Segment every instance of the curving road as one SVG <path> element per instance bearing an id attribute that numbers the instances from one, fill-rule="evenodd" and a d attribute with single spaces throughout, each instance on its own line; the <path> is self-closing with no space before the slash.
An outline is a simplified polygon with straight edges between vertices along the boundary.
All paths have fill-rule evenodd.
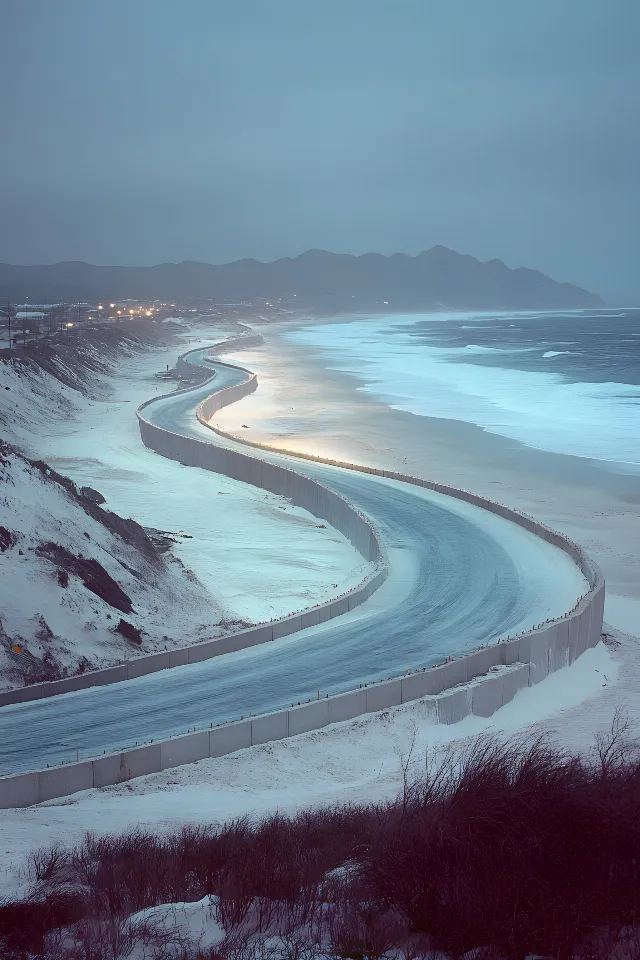
<path id="1" fill-rule="evenodd" d="M 463 502 L 399 482 L 267 453 L 259 455 L 310 474 L 345 496 L 370 517 L 378 529 L 390 566 L 390 577 L 368 602 L 345 616 L 275 642 L 197 664 L 164 671 L 134 680 L 0 709 L 0 775 L 40 767 L 66 759 L 91 756 L 238 717 L 270 711 L 324 693 L 342 692 L 366 681 L 401 674 L 406 668 L 425 666 L 564 612 L 585 589 L 585 580 L 566 555 L 516 525 Z M 195 420 L 195 406 L 214 390 L 245 378 L 245 374 L 204 360 L 205 350 L 189 356 L 190 362 L 216 368 L 216 381 L 153 403 L 145 412 L 155 423 L 168 429 L 252 453 L 251 448 L 222 439 Z"/>

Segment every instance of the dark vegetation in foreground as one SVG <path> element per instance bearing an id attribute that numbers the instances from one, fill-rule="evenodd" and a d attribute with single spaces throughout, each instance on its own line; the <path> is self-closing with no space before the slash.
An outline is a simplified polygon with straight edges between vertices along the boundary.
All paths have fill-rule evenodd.
<path id="1" fill-rule="evenodd" d="M 194 827 L 162 837 L 145 831 L 101 838 L 90 835 L 74 850 L 52 848 L 32 856 L 33 890 L 27 900 L 0 905 L 0 956 L 105 959 L 125 956 L 134 940 L 147 944 L 147 956 L 236 960 L 397 957 L 410 960 L 442 954 L 458 959 L 471 949 L 474 960 L 522 958 L 534 954 L 566 960 L 638 960 L 640 956 L 640 754 L 626 737 L 626 723 L 618 716 L 609 735 L 599 738 L 589 759 L 566 756 L 544 739 L 531 742 L 479 739 L 472 747 L 429 763 L 419 781 L 411 780 L 406 763 L 404 793 L 394 803 L 305 811 L 291 818 L 275 815 L 257 824 L 239 819 L 220 828 Z M 130 915 L 153 905 L 199 900 L 213 894 L 213 915 L 227 935 L 214 949 L 174 941 L 149 920 L 135 924 Z"/>

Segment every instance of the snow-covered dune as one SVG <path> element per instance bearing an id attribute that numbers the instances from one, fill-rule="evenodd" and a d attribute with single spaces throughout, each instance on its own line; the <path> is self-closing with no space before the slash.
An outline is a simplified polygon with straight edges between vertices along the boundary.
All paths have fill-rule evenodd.
<path id="1" fill-rule="evenodd" d="M 0 577 L 2 584 L 0 651 L 0 685 L 7 687 L 53 679 L 186 642 L 185 628 L 193 642 L 219 632 L 215 624 L 220 615 L 204 587 L 189 575 L 178 561 L 159 554 L 141 526 L 97 506 L 92 490 L 82 490 L 41 462 L 29 460 L 5 442 L 0 442 Z M 192 615 L 185 619 L 181 605 L 188 605 Z"/>
<path id="2" fill-rule="evenodd" d="M 0 526 L 7 531 L 0 554 L 0 624 L 0 689 L 112 664 L 153 651 L 191 644 L 325 600 L 362 580 L 363 559 L 341 534 L 280 497 L 169 462 L 141 445 L 134 409 L 144 398 L 168 391 L 166 382 L 155 377 L 175 355 L 175 332 L 159 324 L 154 330 L 144 325 L 139 333 L 98 330 L 95 343 L 91 336 L 56 346 L 44 341 L 0 365 L 0 437 L 9 443 L 0 480 Z M 132 608 L 112 586 L 115 607 L 84 584 L 90 580 L 84 563 L 99 564 L 105 583 L 109 577 L 129 600 Z M 84 486 L 97 489 L 106 500 L 103 507 L 77 493 Z M 220 326 L 207 331 L 207 344 L 231 332 Z M 120 523 L 120 530 L 138 530 L 135 544 L 111 529 Z M 144 531 L 165 531 L 169 536 L 152 538 L 162 551 L 158 553 Z M 68 584 L 60 584 L 57 573 L 66 565 Z M 128 638 L 116 629 L 122 618 L 132 629 L 122 627 Z M 44 461 L 42 470 L 25 458 Z M 131 515 L 137 524 L 120 520 Z"/>

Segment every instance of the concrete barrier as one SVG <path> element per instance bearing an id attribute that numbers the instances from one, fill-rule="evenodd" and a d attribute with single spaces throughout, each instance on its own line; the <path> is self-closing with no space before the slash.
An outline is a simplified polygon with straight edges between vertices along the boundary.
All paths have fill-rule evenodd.
<path id="1" fill-rule="evenodd" d="M 102 788 L 106 786 L 115 785 L 128 779 L 127 772 L 124 763 L 124 755 L 120 753 L 107 755 L 93 760 L 93 786 L 96 788 Z"/>
<path id="2" fill-rule="evenodd" d="M 349 610 L 349 600 L 346 596 L 331 602 L 329 608 L 330 613 L 329 620 L 347 613 Z"/>
<path id="3" fill-rule="evenodd" d="M 297 632 L 302 629 L 302 623 L 300 615 L 290 617 L 285 620 L 278 621 L 273 624 L 273 638 L 275 639 L 286 636 L 292 633 Z"/>
<path id="4" fill-rule="evenodd" d="M 289 736 L 293 736 L 315 730 L 325 726 L 329 723 L 329 706 L 327 698 L 319 701 L 314 701 L 289 711 Z"/>
<path id="5" fill-rule="evenodd" d="M 439 723 L 450 724 L 456 723 L 463 719 L 470 713 L 470 693 L 467 687 L 463 687 L 447 691 L 439 695 L 437 699 L 437 715 Z"/>
<path id="6" fill-rule="evenodd" d="M 210 757 L 210 730 L 192 733 L 160 742 L 160 766 L 161 770 L 198 761 Z"/>
<path id="7" fill-rule="evenodd" d="M 211 758 L 222 756 L 236 751 L 251 746 L 252 726 L 251 719 L 227 724 L 209 731 L 210 749 L 209 754 Z"/>
<path id="8" fill-rule="evenodd" d="M 591 647 L 599 642 L 602 632 L 602 625 L 604 616 L 605 598 L 605 587 L 604 580 L 600 580 L 594 592 L 594 596 L 591 605 L 592 616 L 591 627 Z"/>
<path id="9" fill-rule="evenodd" d="M 93 770 L 93 761 L 82 761 L 40 771 L 38 777 L 39 784 L 38 797 L 38 802 L 43 802 L 92 788 L 94 783 Z"/>
<path id="10" fill-rule="evenodd" d="M 366 689 L 361 689 L 328 698 L 329 719 L 329 723 L 341 722 L 353 719 L 358 716 L 367 713 L 367 708 Z"/>
<path id="11" fill-rule="evenodd" d="M 329 724 L 351 720 L 366 713 L 385 709 L 420 698 L 433 722 L 451 724 L 458 722 L 471 713 L 484 717 L 490 716 L 529 682 L 529 675 L 535 664 L 517 663 L 511 666 L 493 667 L 486 675 L 436 694 L 425 692 L 441 681 L 432 669 L 401 678 L 397 678 L 354 691 L 310 702 L 290 709 L 222 725 L 211 730 L 197 731 L 91 760 L 8 777 L 0 778 L 0 808 L 26 806 L 94 787 L 98 788 L 123 782 L 136 777 L 211 757 L 216 758 L 253 746 L 317 730 Z"/>
<path id="12" fill-rule="evenodd" d="M 280 711 L 280 712 L 268 714 L 251 719 L 251 741 L 252 745 L 260 744 L 271 741 L 283 739 L 289 736 L 289 711 Z"/>
<path id="13" fill-rule="evenodd" d="M 437 678 L 432 670 L 426 670 L 415 674 L 411 674 L 403 678 L 401 682 L 402 701 L 403 703 L 435 694 L 437 685 Z"/>
<path id="14" fill-rule="evenodd" d="M 317 609 L 318 613 L 318 622 L 321 623 L 325 622 L 331 618 L 331 602 L 320 605 Z"/>
<path id="15" fill-rule="evenodd" d="M 548 673 L 552 673 L 569 664 L 569 626 L 568 621 L 564 620 L 552 625 L 548 630 L 549 646 Z"/>
<path id="16" fill-rule="evenodd" d="M 530 672 L 529 676 L 531 685 L 539 682 L 547 676 L 549 671 L 549 662 L 550 630 L 545 630 L 538 633 L 534 632 L 529 633 L 519 638 L 519 661 L 530 663 Z"/>
<path id="17" fill-rule="evenodd" d="M 133 679 L 160 670 L 170 668 L 171 664 L 170 652 L 162 652 L 132 660 L 127 662 L 127 679 Z"/>
<path id="18" fill-rule="evenodd" d="M 285 467 L 265 462 L 243 453 L 213 446 L 207 442 L 176 434 L 156 426 L 142 412 L 157 401 L 191 391 L 194 387 L 189 386 L 143 403 L 137 410 L 140 433 L 144 444 L 167 458 L 216 472 L 253 485 L 289 499 L 296 505 L 323 519 L 340 531 L 375 569 L 362 583 L 348 594 L 318 608 L 313 607 L 277 621 L 257 633 L 253 628 L 233 635 L 236 639 L 227 646 L 222 641 L 193 644 L 161 653 L 147 655 L 114 667 L 88 672 L 83 675 L 0 693 L 0 707 L 61 694 L 94 686 L 134 679 L 156 671 L 199 662 L 210 657 L 281 637 L 342 614 L 365 601 L 386 577 L 387 571 L 379 539 L 370 521 L 343 497 L 311 478 Z M 215 392 L 198 406 L 198 419 L 212 416 L 216 411 L 255 390 L 257 385 L 257 376 L 244 368 L 216 361 L 246 374 L 245 380 Z M 185 359 L 191 353 L 200 352 L 199 348 L 181 356 L 176 363 L 177 369 L 197 369 Z M 198 387 L 215 378 L 215 373 L 198 383 Z"/>
<path id="19" fill-rule="evenodd" d="M 29 772 L 12 776 L 0 778 L 0 808 L 4 809 L 16 807 L 25 807 L 39 803 L 39 780 L 40 774 L 36 772 Z"/>
<path id="20" fill-rule="evenodd" d="M 121 753 L 121 761 L 120 766 L 123 773 L 122 779 L 130 779 L 158 772 L 162 769 L 161 754 L 161 741 L 156 743 L 130 749 Z"/>
<path id="21" fill-rule="evenodd" d="M 366 709 L 368 713 L 375 712 L 387 708 L 398 705 L 402 703 L 402 679 L 392 680 L 367 686 L 366 691 Z"/>
<path id="22" fill-rule="evenodd" d="M 568 620 L 569 650 L 568 658 L 570 663 L 574 662 L 587 648 L 588 639 L 585 635 L 583 627 L 581 615 L 575 615 Z"/>
<path id="23" fill-rule="evenodd" d="M 433 693 L 437 694 L 450 688 L 466 682 L 467 678 L 467 670 L 463 658 L 459 658 L 430 669 L 433 676 Z"/>
<path id="24" fill-rule="evenodd" d="M 88 672 L 80 675 L 64 678 L 60 680 L 35 684 L 9 691 L 0 692 L 0 707 L 23 703 L 84 689 L 93 686 L 104 685 L 122 681 L 127 679 L 128 669 L 126 662 L 125 664 Z"/>
<path id="25" fill-rule="evenodd" d="M 169 660 L 170 668 L 187 665 L 189 662 L 189 647 L 184 647 L 178 648 L 169 651 Z"/>
<path id="26" fill-rule="evenodd" d="M 510 665 L 519 661 L 519 638 L 514 638 L 512 639 L 508 639 L 499 644 L 500 656 L 500 663 L 504 665 Z"/>
<path id="27" fill-rule="evenodd" d="M 486 674 L 490 668 L 499 664 L 501 655 L 500 647 L 497 643 L 491 646 L 479 649 L 461 658 L 465 668 L 465 680 L 471 680 L 478 676 Z"/>
<path id="28" fill-rule="evenodd" d="M 475 681 L 470 685 L 471 711 L 475 716 L 491 717 L 503 704 L 503 695 L 504 679 L 503 674 L 493 674 Z"/>
<path id="29" fill-rule="evenodd" d="M 530 669 L 529 664 L 516 664 L 508 670 L 505 670 L 503 674 L 502 693 L 502 705 L 512 700 L 518 691 L 529 685 L 529 673 Z"/>
<path id="30" fill-rule="evenodd" d="M 258 744 L 302 733 L 420 698 L 438 723 L 455 723 L 471 713 L 487 718 L 525 686 L 531 685 L 573 661 L 601 638 L 605 585 L 600 571 L 571 540 L 526 516 L 474 494 L 416 478 L 313 457 L 316 460 L 420 485 L 488 509 L 517 523 L 565 551 L 580 568 L 590 584 L 588 592 L 566 616 L 527 633 L 429 669 L 278 712 L 176 737 L 88 761 L 0 778 L 0 807 L 25 806 L 92 787 L 100 787 L 208 757 L 218 757 Z M 132 677 L 174 665 L 191 662 L 287 634 L 286 622 L 276 622 L 205 643 L 143 658 L 98 672 L 102 683 L 115 682 L 111 677 Z M 299 629 L 345 613 L 358 590 L 292 617 Z M 312 508 L 326 510 L 332 501 L 341 525 L 349 524 L 349 505 L 325 488 L 307 490 L 303 483 L 297 494 Z M 67 684 L 66 690 L 88 682 L 82 677 L 6 692 L 0 703 L 17 703 L 49 695 L 60 684 Z M 355 524 L 350 533 L 364 551 L 371 549 L 373 529 Z M 385 579 L 386 569 L 378 569 L 359 589 L 360 603 Z M 254 477 L 275 485 L 273 464 L 254 469 Z M 167 457 L 181 453 L 161 436 L 155 438 Z M 239 470 L 238 461 L 230 457 L 225 463 L 230 472 Z M 295 489 L 295 481 L 288 477 L 286 490 Z M 204 457 L 203 445 L 198 443 L 197 455 Z"/>
<path id="31" fill-rule="evenodd" d="M 191 664 L 201 662 L 221 654 L 220 645 L 221 640 L 214 639 L 209 641 L 205 641 L 193 647 L 188 648 L 188 663 Z"/>

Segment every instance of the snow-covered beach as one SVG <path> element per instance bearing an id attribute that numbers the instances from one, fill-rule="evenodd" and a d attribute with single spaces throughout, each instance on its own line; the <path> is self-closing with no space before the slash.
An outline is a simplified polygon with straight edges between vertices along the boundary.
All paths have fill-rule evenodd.
<path id="1" fill-rule="evenodd" d="M 159 343 L 142 351 L 121 347 L 108 374 L 95 373 L 85 394 L 69 387 L 44 370 L 0 365 L 5 438 L 81 486 L 96 488 L 106 499 L 105 508 L 168 535 L 172 553 L 193 578 L 192 599 L 181 612 L 176 605 L 180 593 L 168 594 L 164 606 L 159 592 L 159 621 L 161 649 L 168 644 L 181 645 L 215 635 L 227 626 L 264 621 L 325 600 L 361 581 L 366 564 L 344 536 L 281 498 L 211 473 L 205 476 L 152 453 L 141 444 L 135 412 L 140 402 L 171 390 L 173 385 L 155 377 L 184 349 L 200 343 L 209 344 L 233 331 L 233 325 L 219 324 L 201 332 L 181 324 L 174 344 L 169 329 L 159 330 Z M 109 635 L 85 629 L 83 624 L 97 619 L 89 609 L 75 630 L 69 616 L 63 621 L 56 615 L 51 625 L 64 633 L 64 648 L 58 651 L 61 663 L 72 667 L 85 655 L 96 666 L 119 659 L 123 651 L 105 641 Z M 38 570 L 19 573 L 35 585 L 33 591 L 12 591 L 3 608 L 3 629 L 28 641 L 40 613 L 55 609 L 59 601 L 53 598 L 38 612 Z M 6 503 L 8 527 L 15 512 L 25 535 L 38 534 L 38 514 L 30 511 L 25 483 L 18 483 L 19 496 Z M 48 539 L 56 539 L 55 525 L 67 516 L 57 508 L 39 532 L 49 527 Z M 32 494 L 46 513 L 46 491 Z M 57 591 L 43 582 L 41 590 Z"/>
<path id="2" fill-rule="evenodd" d="M 609 726 L 616 707 L 624 706 L 635 720 L 634 697 L 640 683 L 636 660 L 637 640 L 616 631 L 617 645 L 591 650 L 572 666 L 523 692 L 488 721 L 473 717 L 450 727 L 434 727 L 419 702 L 288 741 L 253 748 L 220 760 L 209 760 L 100 791 L 95 790 L 28 809 L 0 811 L 6 864 L 5 889 L 13 892 L 26 881 L 20 872 L 28 849 L 55 841 L 72 844 L 99 821 L 101 831 L 116 831 L 142 822 L 161 830 L 196 822 L 221 822 L 242 812 L 259 817 L 275 810 L 294 811 L 305 806 L 393 797 L 401 786 L 403 753 L 415 734 L 415 755 L 420 759 L 428 749 L 474 737 L 483 730 L 553 734 L 568 748 L 587 751 L 596 733 Z M 565 476 L 551 470 L 551 455 L 523 448 L 466 424 L 429 419 L 390 409 L 376 399 L 353 389 L 352 378 L 328 369 L 322 361 L 286 336 L 291 326 L 260 326 L 266 344 L 228 357 L 258 371 L 259 392 L 216 415 L 221 427 L 244 437 L 367 463 L 415 472 L 478 490 L 532 513 L 575 536 L 603 565 L 616 591 L 606 607 L 609 620 L 632 634 L 637 600 L 621 572 L 629 558 L 636 563 L 629 544 L 634 534 L 620 501 L 615 512 L 616 485 L 600 497 L 609 508 L 590 518 L 589 508 L 596 493 L 592 477 L 572 500 L 562 493 L 577 467 L 572 457 Z M 143 391 L 161 390 L 150 378 L 159 358 L 148 355 L 118 382 L 122 388 L 131 380 L 121 404 L 122 422 L 118 439 L 106 437 L 96 419 L 96 451 L 108 442 L 112 457 L 130 461 L 127 443 L 136 441 L 127 421 Z M 83 476 L 72 432 L 67 440 L 56 435 L 54 444 L 69 443 L 57 465 L 75 467 L 78 481 L 93 479 L 123 511 L 133 485 L 125 472 L 104 470 L 101 484 L 90 472 Z M 148 470 L 174 468 L 182 477 L 189 471 L 136 448 L 136 455 L 153 457 Z M 136 382 L 141 370 L 146 370 L 146 382 Z M 210 477 L 222 490 L 226 480 Z M 540 464 L 532 474 L 530 465 L 538 458 Z M 589 462 L 584 469 L 600 476 Z M 89 409 L 84 424 L 93 426 Z"/>
<path id="3" fill-rule="evenodd" d="M 266 341 L 262 347 L 228 355 L 258 372 L 260 390 L 216 415 L 218 425 L 241 438 L 413 474 L 475 491 L 533 515 L 577 540 L 602 568 L 607 582 L 607 615 L 619 628 L 631 631 L 640 618 L 640 516 L 640 467 L 628 461 L 639 458 L 636 433 L 640 417 L 634 384 L 615 384 L 606 392 L 596 384 L 583 384 L 591 407 L 596 408 L 598 392 L 603 396 L 593 434 L 588 409 L 583 423 L 575 421 L 575 398 L 580 390 L 557 375 L 476 368 L 452 358 L 450 350 L 444 363 L 439 348 L 415 349 L 411 359 L 405 336 L 397 344 L 385 334 L 390 318 L 368 320 L 260 326 Z M 511 429 L 495 401 L 474 399 L 477 382 L 487 395 L 498 377 L 510 378 L 513 396 L 524 404 L 523 383 L 535 430 L 527 444 L 508 434 Z M 574 419 L 576 443 L 564 442 L 566 453 L 552 452 L 559 423 L 566 436 Z M 480 338 L 473 318 L 485 319 L 483 315 L 459 315 L 469 340 Z M 590 435 L 588 456 L 575 455 L 583 435 Z M 419 315 L 390 321 L 406 328 L 422 319 Z M 481 413 L 493 410 L 494 425 L 488 430 Z M 553 379 L 554 399 L 550 405 L 547 380 Z M 460 383 L 461 369 L 468 379 Z"/>

